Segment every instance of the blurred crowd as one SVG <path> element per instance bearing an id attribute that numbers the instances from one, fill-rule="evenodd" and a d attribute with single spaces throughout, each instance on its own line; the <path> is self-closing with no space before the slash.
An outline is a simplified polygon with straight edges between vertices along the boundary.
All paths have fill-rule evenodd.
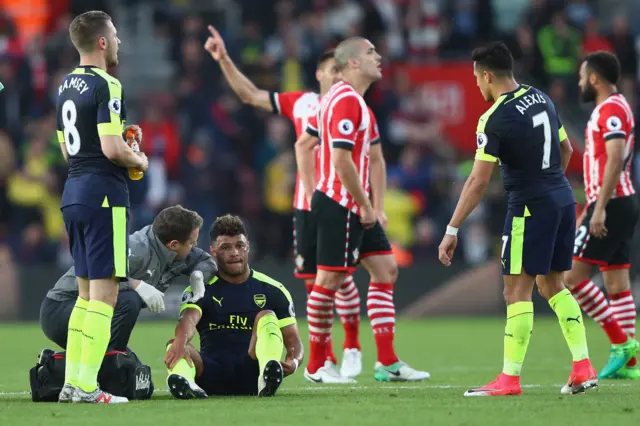
<path id="1" fill-rule="evenodd" d="M 543 0 L 162 0 L 152 1 L 46 0 L 0 0 L 0 80 L 6 88 L 0 94 L 0 269 L 49 262 L 65 268 L 71 261 L 58 203 L 67 170 L 55 138 L 55 101 L 59 82 L 78 62 L 67 31 L 72 16 L 85 10 L 101 9 L 112 15 L 122 40 L 120 66 L 111 71 L 124 82 L 130 121 L 143 127 L 143 149 L 152 161 L 145 179 L 130 183 L 134 229 L 150 223 L 158 210 L 178 202 L 201 213 L 207 227 L 218 215 L 228 212 L 239 214 L 248 222 L 256 255 L 270 254 L 285 261 L 291 257 L 293 187 L 295 180 L 294 134 L 292 125 L 284 119 L 243 105 L 227 86 L 217 66 L 203 49 L 207 24 L 212 23 L 221 31 L 233 60 L 259 87 L 276 91 L 317 90 L 314 74 L 316 57 L 348 35 L 362 35 L 373 41 L 385 60 L 384 79 L 373 86 L 366 98 L 377 116 L 388 166 L 387 210 L 390 236 L 403 266 L 418 260 L 436 260 L 435 251 L 473 160 L 448 141 L 428 99 L 420 95 L 404 72 L 394 72 L 394 64 L 467 60 L 473 47 L 492 38 L 506 41 L 516 55 L 518 78 L 543 88 L 556 100 L 579 145 L 589 109 L 578 104 L 577 71 L 582 55 L 597 50 L 614 50 L 621 59 L 624 76 L 619 88 L 635 103 L 638 78 L 636 46 L 640 41 L 628 25 L 640 9 L 633 1 Z M 475 265 L 496 254 L 505 206 L 502 184 L 498 178 L 484 203 L 474 212 L 462 234 L 462 260 Z M 127 37 L 143 38 L 144 20 L 149 19 L 153 45 L 167 45 L 156 65 L 151 54 Z M 163 83 L 144 88 L 144 81 L 124 78 L 158 69 L 168 63 L 169 75 Z M 584 199 L 580 175 L 570 176 L 579 199 Z"/>

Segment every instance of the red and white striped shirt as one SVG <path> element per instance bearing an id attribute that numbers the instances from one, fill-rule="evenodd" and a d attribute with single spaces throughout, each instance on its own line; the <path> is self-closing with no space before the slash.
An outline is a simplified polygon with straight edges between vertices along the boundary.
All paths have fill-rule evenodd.
<path id="1" fill-rule="evenodd" d="M 585 191 L 588 205 L 596 201 L 602 186 L 607 156 L 605 145 L 607 141 L 614 139 L 625 139 L 625 147 L 623 168 L 617 185 L 611 198 L 623 197 L 635 194 L 630 171 L 631 161 L 634 145 L 634 116 L 631 108 L 622 94 L 616 93 L 607 98 L 604 102 L 596 106 L 592 113 L 586 128 L 586 143 L 583 161 Z"/>
<path id="2" fill-rule="evenodd" d="M 315 189 L 322 192 L 355 214 L 359 214 L 359 207 L 351 195 L 343 185 L 335 169 L 332 157 L 332 148 L 340 148 L 350 150 L 359 176 L 359 180 L 367 194 L 369 193 L 369 157 L 371 143 L 379 139 L 377 135 L 377 126 L 373 115 L 362 97 L 353 88 L 349 83 L 339 82 L 332 87 L 322 100 L 318 114 L 318 131 L 320 139 L 320 178 Z"/>
<path id="3" fill-rule="evenodd" d="M 275 112 L 287 118 L 293 122 L 297 139 L 304 132 L 307 127 L 310 118 L 315 117 L 321 99 L 317 93 L 309 92 L 288 92 L 282 93 L 270 92 L 272 106 Z M 305 193 L 304 186 L 299 173 L 297 174 L 293 205 L 294 209 L 310 211 L 310 206 Z M 316 169 L 316 176 L 318 179 L 319 173 Z"/>

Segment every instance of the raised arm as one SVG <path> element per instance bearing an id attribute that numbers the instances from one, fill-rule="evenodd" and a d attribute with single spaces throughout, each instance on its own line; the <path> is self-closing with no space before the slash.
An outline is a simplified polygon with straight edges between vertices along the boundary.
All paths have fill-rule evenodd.
<path id="1" fill-rule="evenodd" d="M 210 35 L 205 44 L 205 48 L 210 54 L 213 59 L 219 64 L 225 78 L 228 83 L 236 94 L 243 102 L 270 112 L 276 112 L 271 101 L 270 95 L 268 91 L 257 88 L 252 81 L 247 78 L 236 66 L 228 55 L 226 49 L 224 41 L 216 29 L 212 25 L 208 26 Z"/>

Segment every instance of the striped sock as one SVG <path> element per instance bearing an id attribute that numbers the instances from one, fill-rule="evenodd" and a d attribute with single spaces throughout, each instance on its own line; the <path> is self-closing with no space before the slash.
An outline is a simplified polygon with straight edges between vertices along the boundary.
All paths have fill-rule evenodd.
<path id="1" fill-rule="evenodd" d="M 345 333 L 344 349 L 356 349 L 360 350 L 359 335 L 358 337 L 360 316 L 360 295 L 358 289 L 354 283 L 352 275 L 348 275 L 341 287 L 336 294 L 336 300 L 335 304 L 337 313 L 343 326 Z"/>
<path id="2" fill-rule="evenodd" d="M 395 306 L 393 300 L 393 284 L 389 283 L 377 283 L 371 282 L 369 287 L 367 301 L 367 307 L 369 319 L 372 327 L 378 354 L 378 361 L 387 367 L 399 361 L 396 355 L 393 344 L 395 333 Z"/>
<path id="3" fill-rule="evenodd" d="M 637 313 L 635 304 L 631 290 L 627 290 L 616 294 L 611 294 L 610 297 L 611 311 L 613 312 L 613 316 L 624 332 L 631 337 L 635 337 L 636 329 L 635 330 Z M 632 367 L 636 365 L 637 361 L 635 357 L 628 362 L 627 366 Z"/>
<path id="4" fill-rule="evenodd" d="M 571 290 L 573 295 L 584 312 L 601 326 L 609 338 L 612 344 L 619 344 L 627 341 L 627 336 L 616 320 L 607 300 L 603 292 L 590 280 L 586 280 Z"/>
<path id="5" fill-rule="evenodd" d="M 308 297 L 313 289 L 314 283 L 313 281 L 306 281 L 305 279 L 305 286 L 307 294 Z"/>
<path id="6" fill-rule="evenodd" d="M 326 350 L 327 344 L 331 339 L 331 334 L 333 319 L 333 307 L 335 295 L 335 291 L 315 285 L 314 286 L 307 300 L 307 312 L 309 332 L 309 360 L 307 366 L 308 373 L 314 374 L 319 368 L 323 366 L 326 359 Z"/>

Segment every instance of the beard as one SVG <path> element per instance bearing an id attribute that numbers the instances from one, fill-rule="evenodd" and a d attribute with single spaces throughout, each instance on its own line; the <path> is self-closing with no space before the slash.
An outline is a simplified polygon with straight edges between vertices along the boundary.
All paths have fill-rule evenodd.
<path id="1" fill-rule="evenodd" d="M 106 62 L 108 67 L 112 67 L 118 65 L 118 59 L 117 52 L 111 52 L 107 55 Z"/>
<path id="2" fill-rule="evenodd" d="M 588 82 L 584 88 L 581 92 L 581 100 L 586 103 L 595 101 L 596 100 L 596 96 L 597 94 L 593 86 Z"/>
<path id="3" fill-rule="evenodd" d="M 242 265 L 236 264 L 229 265 L 225 263 L 218 262 L 218 268 L 224 272 L 227 275 L 232 277 L 239 276 L 245 273 L 248 267 L 247 262 L 242 262 Z"/>

